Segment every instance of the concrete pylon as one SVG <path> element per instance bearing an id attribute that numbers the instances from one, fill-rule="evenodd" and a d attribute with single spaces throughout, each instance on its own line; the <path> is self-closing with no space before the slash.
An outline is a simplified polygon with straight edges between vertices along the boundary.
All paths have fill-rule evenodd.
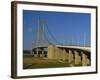
<path id="1" fill-rule="evenodd" d="M 55 59 L 59 59 L 59 53 L 60 55 L 59 50 L 59 48 L 55 46 L 55 54 L 54 52 Z"/>
<path id="2" fill-rule="evenodd" d="M 80 52 L 82 53 L 82 66 L 87 66 L 88 61 L 89 63 L 87 56 L 84 52 Z"/>
<path id="3" fill-rule="evenodd" d="M 90 59 L 87 58 L 87 65 L 90 65 Z"/>
<path id="4" fill-rule="evenodd" d="M 62 53 L 62 49 L 60 48 L 59 47 L 58 55 L 58 59 L 62 59 L 63 57 Z"/>
<path id="5" fill-rule="evenodd" d="M 71 50 L 69 50 L 68 57 L 68 62 L 71 63 L 73 62 L 73 54 Z"/>
<path id="6" fill-rule="evenodd" d="M 40 54 L 40 57 L 44 57 L 44 54 Z"/>
<path id="7" fill-rule="evenodd" d="M 62 50 L 63 54 L 62 52 L 63 58 L 63 60 L 68 60 L 68 52 L 67 54 L 66 49 L 64 49 Z"/>
<path id="8" fill-rule="evenodd" d="M 55 57 L 55 46 L 51 44 L 49 45 L 48 46 L 48 53 L 47 57 L 50 59 L 54 59 Z"/>
<path id="9" fill-rule="evenodd" d="M 42 49 L 42 55 L 41 53 L 42 57 L 46 56 L 44 54 L 44 49 Z"/>
<path id="10" fill-rule="evenodd" d="M 79 54 L 80 53 L 75 50 L 74 52 L 75 54 L 75 63 L 73 64 L 77 65 L 81 63 L 81 58 Z"/>
<path id="11" fill-rule="evenodd" d="M 38 55 L 36 54 L 34 54 L 34 57 L 38 57 Z"/>

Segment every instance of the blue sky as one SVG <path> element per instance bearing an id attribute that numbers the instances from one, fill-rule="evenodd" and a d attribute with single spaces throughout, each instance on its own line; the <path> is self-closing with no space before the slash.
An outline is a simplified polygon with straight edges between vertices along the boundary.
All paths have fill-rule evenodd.
<path id="1" fill-rule="evenodd" d="M 79 13 L 63 12 L 58 12 L 42 11 L 35 11 L 27 10 L 23 10 L 23 45 L 24 49 L 29 49 L 31 48 L 32 38 L 34 42 L 36 38 L 37 27 L 38 25 L 38 17 L 40 17 L 40 21 L 45 20 L 45 28 L 46 30 L 48 27 L 49 30 L 52 34 L 59 42 L 65 44 L 63 45 L 68 45 L 70 44 L 83 46 L 84 44 L 84 40 L 85 42 L 85 46 L 90 45 L 90 34 L 91 30 L 90 32 L 91 24 L 90 26 L 91 15 L 88 13 Z M 46 34 L 49 39 L 50 40 L 52 41 L 52 38 L 49 38 L 50 33 L 48 33 Z M 45 29 L 45 34 L 46 32 L 46 31 Z"/>

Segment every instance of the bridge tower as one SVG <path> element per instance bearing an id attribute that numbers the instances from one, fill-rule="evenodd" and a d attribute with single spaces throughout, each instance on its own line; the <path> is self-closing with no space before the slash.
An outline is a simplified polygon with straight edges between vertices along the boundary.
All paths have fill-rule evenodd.
<path id="1" fill-rule="evenodd" d="M 39 49 L 39 46 L 42 46 L 43 48 L 44 44 L 44 20 L 40 21 L 40 17 L 38 17 L 38 25 L 36 37 L 36 52 L 39 57 L 40 57 L 40 55 L 39 51 L 41 50 L 42 53 L 41 54 L 43 57 L 44 51 L 43 49 Z"/>

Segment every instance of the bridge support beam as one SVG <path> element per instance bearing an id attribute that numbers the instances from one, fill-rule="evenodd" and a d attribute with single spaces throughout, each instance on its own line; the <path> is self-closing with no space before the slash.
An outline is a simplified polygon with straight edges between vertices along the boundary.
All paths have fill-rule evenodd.
<path id="1" fill-rule="evenodd" d="M 42 49 L 42 52 L 41 57 L 44 57 L 44 49 Z"/>
<path id="2" fill-rule="evenodd" d="M 44 54 L 40 54 L 40 57 L 44 57 Z"/>
<path id="3" fill-rule="evenodd" d="M 71 50 L 69 50 L 69 51 L 68 55 L 69 53 L 68 58 L 68 63 L 72 64 L 73 62 L 73 54 Z"/>
<path id="4" fill-rule="evenodd" d="M 82 56 L 82 66 L 87 66 L 90 62 L 87 56 L 84 52 L 81 52 Z"/>
<path id="5" fill-rule="evenodd" d="M 59 49 L 58 52 L 58 58 L 59 60 L 62 59 L 62 55 L 63 57 L 62 53 L 62 49 L 61 48 L 57 48 Z"/>
<path id="6" fill-rule="evenodd" d="M 54 47 L 54 53 L 53 51 L 54 57 L 54 59 L 58 59 L 59 49 L 56 47 Z"/>
<path id="7" fill-rule="evenodd" d="M 48 58 L 51 59 L 57 59 L 68 60 L 68 54 L 65 49 L 59 48 L 53 45 L 49 45 L 48 48 Z"/>
<path id="8" fill-rule="evenodd" d="M 36 54 L 34 54 L 34 57 L 38 57 L 38 55 Z"/>
<path id="9" fill-rule="evenodd" d="M 75 54 L 75 63 L 73 64 L 77 65 L 81 64 L 81 56 L 78 54 L 80 53 L 75 50 L 74 52 Z"/>
<path id="10" fill-rule="evenodd" d="M 56 57 L 54 56 L 55 50 L 55 46 L 53 45 L 48 45 L 48 53 L 47 57 L 50 59 L 54 59 Z"/>
<path id="11" fill-rule="evenodd" d="M 62 56 L 63 54 L 62 59 L 68 61 L 68 52 L 66 52 L 66 49 L 62 49 Z"/>

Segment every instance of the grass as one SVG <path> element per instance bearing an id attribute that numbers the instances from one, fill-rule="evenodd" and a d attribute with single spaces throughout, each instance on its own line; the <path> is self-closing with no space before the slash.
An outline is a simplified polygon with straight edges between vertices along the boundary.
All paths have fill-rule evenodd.
<path id="1" fill-rule="evenodd" d="M 23 69 L 32 69 L 36 68 L 34 69 L 39 68 L 50 68 L 63 67 L 69 67 L 69 65 L 66 61 L 62 61 L 50 59 L 44 58 L 35 58 L 31 56 L 24 56 L 23 61 Z"/>
<path id="2" fill-rule="evenodd" d="M 75 67 L 82 66 L 82 63 L 75 65 L 74 62 L 70 63 L 68 63 L 68 60 L 59 60 L 55 59 L 57 60 L 54 59 L 42 58 L 37 57 L 36 59 L 34 56 L 30 55 L 27 55 L 23 57 L 23 69 L 30 69 L 43 68 L 51 68 L 64 67 L 73 67 L 74 66 Z M 90 65 L 89 64 L 89 66 L 90 66 Z"/>

